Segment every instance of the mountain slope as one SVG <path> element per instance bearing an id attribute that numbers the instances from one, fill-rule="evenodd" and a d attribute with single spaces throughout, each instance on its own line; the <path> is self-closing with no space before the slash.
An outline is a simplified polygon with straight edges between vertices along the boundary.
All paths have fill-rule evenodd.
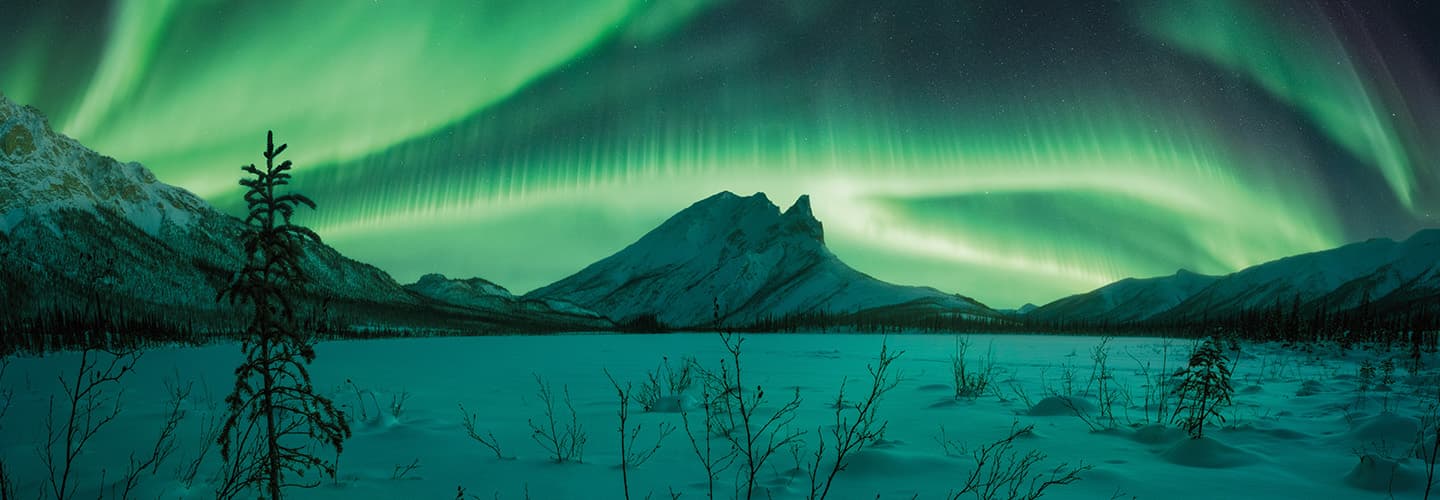
<path id="1" fill-rule="evenodd" d="M 1331 312 L 1357 308 L 1367 297 L 1372 301 L 1379 301 L 1399 292 L 1419 293 L 1440 288 L 1440 277 L 1435 269 L 1440 262 L 1440 230 L 1423 230 L 1400 243 L 1389 239 L 1375 239 L 1327 250 L 1288 257 L 1248 268 L 1224 277 L 1211 286 L 1156 318 L 1175 319 L 1234 314 L 1244 310 L 1274 307 L 1277 303 L 1287 308 L 1298 298 L 1304 308 L 1326 307 Z"/>
<path id="2" fill-rule="evenodd" d="M 700 327 L 713 325 L 717 305 L 720 319 L 725 325 L 747 325 L 763 319 L 821 312 L 844 314 L 908 304 L 946 313 L 992 316 L 996 313 L 971 299 L 929 288 L 900 286 L 879 281 L 844 264 L 824 245 L 823 226 L 812 215 L 807 195 L 782 214 L 761 192 L 746 198 L 724 191 L 679 212 L 633 244 L 571 276 L 527 294 L 525 298 L 563 300 L 600 313 L 620 324 L 652 316 L 669 327 Z"/>
<path id="3" fill-rule="evenodd" d="M 1418 232 L 1396 246 L 1393 259 L 1380 266 L 1372 273 L 1353 279 L 1338 287 L 1315 302 L 1329 310 L 1344 310 L 1360 306 L 1367 298 L 1380 308 L 1403 308 L 1406 303 L 1416 300 L 1432 300 L 1440 295 L 1440 230 L 1426 230 Z"/>
<path id="4" fill-rule="evenodd" d="M 1143 279 L 1129 278 L 1118 281 L 1089 292 L 1062 298 L 1031 311 L 1026 315 L 1027 319 L 1041 322 L 1068 321 L 1094 322 L 1099 321 L 1124 322 L 1144 320 L 1170 309 L 1215 283 L 1219 277 L 1193 273 L 1182 269 L 1174 275 Z"/>

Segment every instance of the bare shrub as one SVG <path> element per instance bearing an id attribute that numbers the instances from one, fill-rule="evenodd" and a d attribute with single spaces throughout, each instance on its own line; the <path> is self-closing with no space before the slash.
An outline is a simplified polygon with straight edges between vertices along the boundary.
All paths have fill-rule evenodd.
<path id="1" fill-rule="evenodd" d="M 667 357 L 663 357 L 660 365 L 655 370 L 648 372 L 646 379 L 633 395 L 636 402 L 647 412 L 656 411 L 661 403 L 666 397 L 679 399 L 693 385 L 695 364 L 693 359 L 688 358 L 681 362 L 678 368 L 672 367 Z"/>
<path id="2" fill-rule="evenodd" d="M 132 453 L 123 479 L 111 487 L 111 496 L 114 498 L 129 499 L 134 492 L 144 471 L 149 470 L 152 476 L 157 474 L 161 465 L 173 454 L 176 448 L 176 430 L 186 414 L 182 407 L 183 403 L 189 396 L 193 387 L 193 383 L 182 386 L 177 381 L 167 380 L 165 385 L 168 398 L 162 428 L 153 446 L 147 455 L 139 457 Z"/>
<path id="3" fill-rule="evenodd" d="M 955 350 L 951 356 L 952 378 L 956 399 L 973 399 L 984 395 L 989 387 L 995 380 L 998 369 L 994 362 L 993 351 L 979 358 L 975 364 L 971 365 L 967 359 L 972 342 L 969 337 L 954 336 Z"/>
<path id="4" fill-rule="evenodd" d="M 13 391 L 5 381 L 5 376 L 8 371 L 10 360 L 6 358 L 0 358 L 0 421 L 2 421 L 12 405 L 14 397 Z M 0 457 L 0 499 L 9 500 L 17 497 L 13 479 L 2 457 Z M 3 429 L 3 424 L 0 424 L 0 429 Z"/>
<path id="5" fill-rule="evenodd" d="M 1168 416 L 1167 410 L 1170 392 L 1166 385 L 1166 369 L 1168 365 L 1168 353 L 1170 342 L 1168 338 L 1162 345 L 1161 356 L 1161 367 L 1157 373 L 1152 373 L 1152 364 L 1147 361 L 1143 361 L 1133 353 L 1128 354 L 1137 366 L 1137 371 L 1144 380 L 1144 402 L 1142 408 L 1143 415 L 1140 423 L 1164 423 Z"/>
<path id="6" fill-rule="evenodd" d="M 895 388 L 901 379 L 901 374 L 891 372 L 891 366 L 904 352 L 891 352 L 883 341 L 876 364 L 866 366 L 870 377 L 870 386 L 863 399 L 848 403 L 845 397 L 845 382 L 843 379 L 834 408 L 834 424 L 828 440 L 824 432 L 818 431 L 817 445 L 809 471 L 810 489 L 807 499 L 817 500 L 827 498 L 837 475 L 848 467 L 850 455 L 883 438 L 889 421 L 880 421 L 877 416 L 879 402 L 884 395 Z M 833 449 L 833 459 L 827 469 L 822 466 L 827 454 L 827 441 Z M 855 410 L 854 418 L 845 415 L 848 410 Z"/>
<path id="7" fill-rule="evenodd" d="M 73 378 L 67 379 L 63 373 L 59 378 L 64 395 L 63 414 L 56 414 L 56 398 L 51 395 L 48 411 L 44 421 L 45 443 L 37 450 L 40 460 L 48 472 L 47 483 L 50 495 L 59 500 L 75 497 L 77 486 L 72 480 L 76 462 L 94 436 L 117 417 L 121 410 L 122 389 L 109 393 L 111 386 L 118 386 L 122 377 L 132 371 L 141 354 L 137 351 L 107 351 L 85 348 L 82 353 Z"/>
<path id="8" fill-rule="evenodd" d="M 532 439 L 544 449 L 556 463 L 583 462 L 583 451 L 588 437 L 578 421 L 578 414 L 573 405 L 567 386 L 562 386 L 563 403 L 569 412 L 568 421 L 562 424 L 556 408 L 556 399 L 552 386 L 538 375 L 534 375 L 538 387 L 537 395 L 545 406 L 543 423 L 537 424 L 533 419 L 526 421 L 532 430 Z"/>
<path id="9" fill-rule="evenodd" d="M 727 379 L 729 374 L 724 372 L 723 361 L 721 365 L 722 372 L 721 376 L 714 376 L 702 370 L 697 369 L 705 382 L 705 389 L 702 394 L 699 406 L 704 413 L 702 417 L 703 430 L 698 432 L 691 427 L 690 410 L 682 405 L 680 410 L 683 426 L 694 453 L 705 472 L 707 489 L 707 500 L 713 500 L 715 483 L 721 473 L 733 465 L 738 452 L 736 448 L 727 446 L 723 453 L 714 449 L 711 440 L 721 433 L 714 427 L 722 421 L 717 411 L 721 402 L 728 400 L 728 395 L 716 390 L 724 385 L 713 381 Z"/>
<path id="10" fill-rule="evenodd" d="M 350 415 L 356 417 L 358 422 L 369 422 L 374 418 L 378 418 L 381 410 L 378 399 L 373 391 L 362 388 L 350 379 L 346 379 L 342 386 L 353 392 L 356 403 Z M 372 415 L 370 408 L 375 409 Z"/>
<path id="11" fill-rule="evenodd" d="M 403 389 L 398 393 L 392 394 L 389 405 L 389 409 L 392 417 L 397 421 L 400 419 L 404 411 L 404 407 L 412 395 L 408 390 Z"/>
<path id="12" fill-rule="evenodd" d="M 658 435 L 652 445 L 640 448 L 636 448 L 636 442 L 643 430 L 643 424 L 637 424 L 632 428 L 628 428 L 629 407 L 633 385 L 628 383 L 623 388 L 606 369 L 605 375 L 616 391 L 619 400 L 618 417 L 619 422 L 618 429 L 621 460 L 620 467 L 624 497 L 628 500 L 630 496 L 628 478 L 629 468 L 638 467 L 654 456 L 659 450 L 665 439 L 674 431 L 674 427 L 666 423 L 661 423 L 658 428 Z"/>
<path id="13" fill-rule="evenodd" d="M 742 360 L 743 338 L 727 332 L 719 334 L 733 366 L 733 372 L 726 371 L 723 364 L 719 378 L 723 384 L 722 396 L 725 401 L 722 417 L 730 431 L 722 436 L 736 449 L 737 459 L 741 466 L 739 486 L 744 488 L 744 498 L 749 499 L 753 498 L 759 474 L 768 460 L 779 450 L 783 449 L 801 437 L 804 433 L 791 428 L 801 401 L 797 387 L 790 399 L 774 410 L 764 411 L 760 408 L 767 402 L 765 389 L 759 385 L 750 390 L 745 384 Z"/>
<path id="14" fill-rule="evenodd" d="M 403 480 L 410 473 L 421 468 L 420 460 L 417 458 L 408 464 L 397 464 L 393 467 L 391 479 L 394 480 Z"/>
<path id="15" fill-rule="evenodd" d="M 976 462 L 976 467 L 966 478 L 964 485 L 958 490 L 951 490 L 946 497 L 955 500 L 968 496 L 977 500 L 1034 500 L 1042 497 L 1048 488 L 1067 485 L 1080 480 L 1079 474 L 1094 467 L 1082 463 L 1074 467 L 1067 463 L 1061 463 L 1053 468 L 1044 468 L 1040 465 L 1047 457 L 1044 453 L 1033 449 L 1024 453 L 1015 449 L 1015 440 L 1033 432 L 1033 425 L 1022 427 L 1015 423 L 1006 437 L 972 450 L 957 442 L 946 439 L 943 426 L 938 440 L 949 456 L 968 456 Z"/>
<path id="16" fill-rule="evenodd" d="M 1035 406 L 1033 399 L 1020 381 L 1015 379 L 1013 379 L 1007 384 L 1016 398 L 1020 400 L 1027 408 Z"/>
<path id="17" fill-rule="evenodd" d="M 1106 336 L 1101 338 L 1099 344 L 1091 349 L 1092 368 L 1090 384 L 1095 386 L 1098 403 L 1099 418 L 1107 428 L 1112 428 L 1116 426 L 1116 419 L 1113 408 L 1122 392 L 1114 386 L 1112 374 L 1108 366 L 1109 350 L 1109 344 L 1113 341 L 1113 337 Z"/>
<path id="18" fill-rule="evenodd" d="M 195 441 L 196 450 L 194 455 L 177 467 L 176 475 L 179 480 L 187 489 L 193 487 L 195 479 L 198 475 L 205 458 L 217 442 L 223 424 L 216 400 L 212 396 L 207 386 L 202 382 L 202 387 L 208 406 L 201 421 L 197 439 Z M 215 482 L 224 484 L 225 480 L 221 479 Z M 227 469 L 222 467 L 220 471 L 222 473 Z"/>
<path id="19" fill-rule="evenodd" d="M 459 407 L 462 417 L 462 424 L 468 436 L 473 440 L 481 444 L 492 451 L 495 455 L 497 460 L 513 460 L 515 457 L 506 457 L 503 453 L 499 443 L 493 432 L 487 431 L 482 435 L 477 428 L 478 414 L 469 413 L 461 403 Z"/>

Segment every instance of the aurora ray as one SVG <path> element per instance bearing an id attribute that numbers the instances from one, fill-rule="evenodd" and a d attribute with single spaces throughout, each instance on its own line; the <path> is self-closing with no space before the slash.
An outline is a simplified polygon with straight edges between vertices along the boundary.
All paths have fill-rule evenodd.
<path id="1" fill-rule="evenodd" d="M 1298 3 L 1287 7 L 1288 16 L 1275 16 L 1265 5 L 1234 0 L 1198 1 L 1184 0 L 1144 8 L 1144 25 L 1155 35 L 1226 68 L 1245 73 L 1264 90 L 1293 105 L 1310 118 L 1328 136 L 1382 174 L 1401 203 L 1414 209 L 1418 175 L 1435 175 L 1432 167 L 1437 158 L 1430 157 L 1417 145 L 1408 143 L 1402 131 L 1413 114 L 1398 97 L 1386 101 L 1381 89 L 1398 87 L 1389 67 L 1382 66 L 1376 71 L 1365 71 L 1352 55 L 1371 47 L 1345 47 L 1331 21 L 1313 5 Z M 1435 89 L 1423 89 L 1433 96 Z"/>

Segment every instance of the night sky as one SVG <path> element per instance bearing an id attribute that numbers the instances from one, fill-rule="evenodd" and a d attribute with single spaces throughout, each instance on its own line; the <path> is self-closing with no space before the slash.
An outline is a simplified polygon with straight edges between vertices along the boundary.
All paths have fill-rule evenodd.
<path id="1" fill-rule="evenodd" d="M 185 187 L 230 211 L 238 208 L 240 165 L 259 161 L 266 129 L 289 144 L 299 189 L 321 205 L 301 219 L 349 257 L 375 264 L 405 283 L 427 272 L 486 277 L 521 293 L 561 278 L 625 246 L 675 212 L 720 190 L 767 193 L 782 209 L 807 192 L 833 251 L 852 266 L 882 279 L 964 293 L 996 307 L 1041 303 L 1128 276 L 1229 272 L 1258 262 L 1374 237 L 1397 237 L 1440 224 L 1440 20 L 1433 0 L 1319 2 L 1226 0 L 1106 1 L 533 0 L 369 1 L 144 0 L 112 2 L 0 0 L 0 92 L 45 111 L 56 128 L 101 153 L 146 164 L 163 181 Z"/>

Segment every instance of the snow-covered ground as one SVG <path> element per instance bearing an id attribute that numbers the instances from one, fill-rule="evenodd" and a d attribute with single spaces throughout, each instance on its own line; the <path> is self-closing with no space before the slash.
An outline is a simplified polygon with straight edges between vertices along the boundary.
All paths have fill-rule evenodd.
<path id="1" fill-rule="evenodd" d="M 890 423 L 883 442 L 858 454 L 838 479 L 830 498 L 940 498 L 962 485 L 974 462 L 966 456 L 949 456 L 937 441 L 942 424 L 948 439 L 978 446 L 1006 436 L 1014 423 L 1034 426 L 1033 434 L 1018 440 L 1019 450 L 1037 449 L 1049 456 L 1041 465 L 1092 464 L 1078 483 L 1049 489 L 1045 498 L 1390 498 L 1418 498 L 1425 483 L 1423 461 L 1413 456 L 1421 416 L 1435 400 L 1437 358 L 1428 355 L 1420 375 L 1408 372 L 1405 353 L 1324 350 L 1308 354 L 1269 345 L 1244 345 L 1235 368 L 1235 407 L 1224 412 L 1230 421 L 1196 443 L 1172 428 L 1145 427 L 1146 364 L 1152 381 L 1183 366 L 1192 342 L 1151 338 L 1116 338 L 1109 343 L 1110 384 L 1133 397 L 1115 408 L 1117 428 L 1096 431 L 1069 411 L 1044 411 L 1046 394 L 1068 390 L 1096 404 L 1091 355 L 1099 338 L 1013 335 L 973 335 L 970 362 L 991 354 L 1001 370 L 996 391 L 971 400 L 955 400 L 951 383 L 952 335 L 898 335 L 887 338 L 891 348 L 906 351 L 895 365 L 905 378 L 883 401 L 878 415 Z M 667 356 L 673 364 L 690 355 L 712 369 L 726 353 L 716 334 L 582 335 L 401 339 L 322 343 L 312 371 L 316 384 L 356 417 L 361 398 L 370 420 L 356 422 L 340 462 L 338 483 L 288 492 L 295 498 L 454 498 L 458 487 L 484 498 L 621 498 L 615 393 L 601 370 L 637 384 Z M 165 410 L 167 378 L 194 383 L 176 451 L 154 474 L 144 474 L 136 498 L 211 498 L 219 456 L 213 446 L 188 490 L 175 477 L 197 452 L 204 420 L 217 415 L 239 359 L 238 345 L 219 346 L 149 350 L 123 379 L 122 411 L 76 461 L 82 496 L 94 496 L 101 483 L 122 475 L 130 456 L 150 453 Z M 842 379 L 849 376 L 851 394 L 862 390 L 882 336 L 831 335 L 749 335 L 743 344 L 746 384 L 761 384 L 776 405 L 798 386 L 803 402 L 795 428 L 809 431 L 807 445 L 813 445 L 816 429 L 833 421 L 832 404 Z M 56 375 L 73 372 L 80 356 L 74 353 L 38 358 L 13 358 L 0 384 L 13 393 L 13 406 L 0 422 L 0 451 L 24 498 L 36 496 L 46 475 L 36 452 L 45 436 L 44 419 L 51 397 L 63 398 Z M 533 374 L 569 389 L 588 439 L 582 464 L 554 464 L 533 440 L 526 420 L 543 416 Z M 669 437 L 653 460 L 630 472 L 632 496 L 705 498 L 704 475 L 682 428 Z M 760 481 L 778 498 L 803 498 L 809 485 L 787 448 L 771 459 Z M 500 460 L 464 433 L 459 404 L 478 415 L 477 430 L 493 432 L 509 460 Z M 1379 382 L 1381 361 L 1394 357 L 1396 384 L 1360 392 L 1360 362 L 1371 359 Z M 679 413 L 644 413 L 636 404 L 630 418 L 651 433 L 661 422 L 681 426 Z M 390 415 L 390 402 L 404 392 L 410 395 L 397 419 Z M 731 498 L 733 473 L 724 473 L 717 497 Z M 1392 475 L 1392 462 L 1359 459 L 1364 453 L 1401 457 Z M 396 467 L 417 462 L 419 467 L 396 479 Z M 1030 412 L 1020 393 L 1043 407 Z"/>

